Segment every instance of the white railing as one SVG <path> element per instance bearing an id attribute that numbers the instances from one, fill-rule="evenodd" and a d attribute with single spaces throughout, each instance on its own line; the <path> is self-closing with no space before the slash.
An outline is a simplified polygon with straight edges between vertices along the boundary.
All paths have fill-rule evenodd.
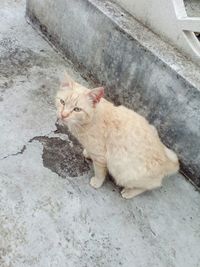
<path id="1" fill-rule="evenodd" d="M 195 32 L 200 32 L 200 17 L 188 17 L 183 0 L 172 0 L 174 5 L 175 11 L 177 18 L 178 24 L 183 33 L 185 37 L 186 41 L 189 45 L 195 54 L 200 58 L 200 43 L 199 41 L 194 33 Z"/>

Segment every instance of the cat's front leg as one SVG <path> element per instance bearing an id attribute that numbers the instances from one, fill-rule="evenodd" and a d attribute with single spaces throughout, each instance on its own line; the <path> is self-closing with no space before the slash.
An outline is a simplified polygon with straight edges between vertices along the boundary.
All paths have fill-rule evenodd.
<path id="1" fill-rule="evenodd" d="M 98 188 L 100 188 L 105 180 L 106 176 L 107 169 L 105 165 L 101 165 L 95 162 L 93 162 L 93 163 L 94 168 L 95 176 L 91 178 L 90 183 L 91 186 L 97 189 Z"/>

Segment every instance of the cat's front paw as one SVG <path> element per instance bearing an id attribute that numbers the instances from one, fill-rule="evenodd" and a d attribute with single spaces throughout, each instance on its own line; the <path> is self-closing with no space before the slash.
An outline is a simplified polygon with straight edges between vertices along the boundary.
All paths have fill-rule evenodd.
<path id="1" fill-rule="evenodd" d="M 96 188 L 96 189 L 101 187 L 103 183 L 104 182 L 100 179 L 96 177 L 92 177 L 90 181 L 90 185 L 95 188 Z"/>

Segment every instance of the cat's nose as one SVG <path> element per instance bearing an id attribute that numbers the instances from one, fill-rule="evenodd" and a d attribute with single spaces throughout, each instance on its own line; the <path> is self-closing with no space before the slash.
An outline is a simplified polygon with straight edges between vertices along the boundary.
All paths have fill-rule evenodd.
<path id="1" fill-rule="evenodd" d="M 64 110 L 61 114 L 61 118 L 63 119 L 68 117 L 69 115 L 69 113 L 65 111 Z"/>

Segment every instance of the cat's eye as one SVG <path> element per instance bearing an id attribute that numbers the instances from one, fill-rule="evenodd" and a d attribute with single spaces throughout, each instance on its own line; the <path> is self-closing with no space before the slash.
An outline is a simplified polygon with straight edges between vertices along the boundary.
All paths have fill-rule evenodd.
<path id="1" fill-rule="evenodd" d="M 76 112 L 80 112 L 81 110 L 81 108 L 75 107 L 74 110 Z"/>
<path id="2" fill-rule="evenodd" d="M 65 105 L 65 101 L 62 99 L 60 99 L 60 103 L 63 105 Z"/>

